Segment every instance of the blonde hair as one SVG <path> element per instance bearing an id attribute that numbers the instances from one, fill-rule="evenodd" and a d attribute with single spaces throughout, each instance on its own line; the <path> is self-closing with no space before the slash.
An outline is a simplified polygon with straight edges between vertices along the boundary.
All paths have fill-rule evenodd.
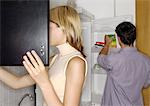
<path id="1" fill-rule="evenodd" d="M 66 34 L 67 38 L 67 42 L 73 47 L 79 51 L 80 51 L 83 56 L 85 57 L 84 53 L 83 52 L 83 47 L 81 33 L 81 24 L 79 15 L 75 9 L 69 6 L 58 6 L 60 7 L 56 7 L 50 10 L 50 21 L 54 22 L 55 23 L 63 30 L 64 34 Z"/>

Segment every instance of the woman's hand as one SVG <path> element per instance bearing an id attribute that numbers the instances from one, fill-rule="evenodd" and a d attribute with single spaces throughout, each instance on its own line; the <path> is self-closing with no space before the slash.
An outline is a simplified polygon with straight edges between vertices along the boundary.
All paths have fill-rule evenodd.
<path id="1" fill-rule="evenodd" d="M 40 86 L 44 85 L 45 83 L 49 82 L 48 73 L 46 70 L 46 69 L 42 61 L 35 51 L 33 50 L 30 52 L 25 53 L 28 55 L 23 56 L 24 62 L 23 60 L 23 64 L 26 69 L 29 73 L 30 75 L 33 79 L 33 81 L 34 79 L 36 83 Z"/>

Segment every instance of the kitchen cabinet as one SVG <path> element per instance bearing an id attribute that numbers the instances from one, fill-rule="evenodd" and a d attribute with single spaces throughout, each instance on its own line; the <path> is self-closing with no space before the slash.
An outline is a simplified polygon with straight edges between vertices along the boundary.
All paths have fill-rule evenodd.
<path id="1" fill-rule="evenodd" d="M 0 28 L 0 65 L 11 66 L 23 65 L 22 64 L 22 57 L 26 52 L 31 50 L 33 49 L 36 51 L 43 61 L 45 65 L 48 65 L 48 60 L 49 38 L 48 34 L 49 22 L 48 15 L 49 17 L 49 4 L 48 0 L 42 0 L 44 1 L 38 0 L 39 1 L 29 0 L 12 0 L 14 1 L 8 0 L 2 0 L 0 3 L 1 3 L 0 8 L 1 27 Z"/>
<path id="2" fill-rule="evenodd" d="M 150 57 L 150 34 L 149 36 L 150 32 L 150 0 L 136 0 L 136 19 L 137 35 L 137 39 L 136 44 L 138 45 L 136 45 L 139 50 Z M 144 104 L 146 106 L 150 106 L 150 87 L 148 88 L 143 90 Z"/>

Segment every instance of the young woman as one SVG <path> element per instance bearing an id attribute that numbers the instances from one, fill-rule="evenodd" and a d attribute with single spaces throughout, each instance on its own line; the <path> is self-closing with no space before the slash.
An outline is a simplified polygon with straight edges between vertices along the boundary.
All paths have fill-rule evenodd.
<path id="1" fill-rule="evenodd" d="M 0 69 L 0 80 L 7 84 L 9 86 L 16 89 L 25 87 L 30 86 L 36 83 L 40 88 L 42 92 L 45 101 L 44 105 L 51 106 L 79 106 L 81 94 L 87 71 L 87 63 L 84 57 L 82 41 L 81 34 L 80 18 L 76 10 L 71 7 L 67 6 L 60 6 L 50 10 L 50 45 L 56 46 L 58 48 L 59 52 L 59 53 L 55 55 L 50 64 L 48 71 L 39 57 L 33 49 L 31 52 L 27 52 L 25 56 L 23 56 L 24 62 L 23 60 L 23 64 L 26 69 L 29 73 L 29 75 L 21 76 L 23 77 L 18 77 L 8 72 L 1 68 Z"/>

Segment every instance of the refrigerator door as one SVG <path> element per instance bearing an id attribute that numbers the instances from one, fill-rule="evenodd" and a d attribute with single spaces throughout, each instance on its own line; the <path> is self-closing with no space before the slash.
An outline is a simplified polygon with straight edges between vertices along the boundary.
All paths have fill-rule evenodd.
<path id="1" fill-rule="evenodd" d="M 48 60 L 49 54 L 49 38 L 48 34 L 49 24 L 49 1 L 47 0 L 36 0 L 38 1 L 32 0 L 2 0 L 1 2 L 0 0 L 1 5 L 0 10 L 1 27 L 0 28 L 0 65 L 11 66 L 22 65 L 22 56 L 28 51 L 35 50 L 37 53 L 41 58 L 45 65 L 49 64 Z"/>

